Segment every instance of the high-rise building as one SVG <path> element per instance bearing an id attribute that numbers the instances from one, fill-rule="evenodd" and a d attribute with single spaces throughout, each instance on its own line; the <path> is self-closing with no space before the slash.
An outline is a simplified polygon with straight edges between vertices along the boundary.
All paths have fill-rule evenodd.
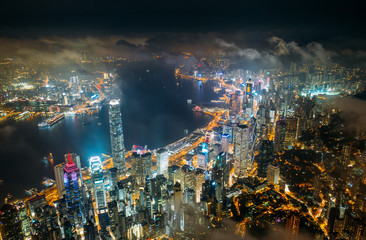
<path id="1" fill-rule="evenodd" d="M 145 152 L 145 153 L 141 155 L 143 162 L 142 160 L 143 166 L 143 174 L 144 178 L 149 177 L 151 179 L 153 177 L 152 164 L 152 154 L 149 152 Z"/>
<path id="2" fill-rule="evenodd" d="M 99 156 L 92 156 L 89 160 L 90 169 L 92 174 L 97 173 L 101 171 L 102 171 L 102 164 Z"/>
<path id="3" fill-rule="evenodd" d="M 245 83 L 246 87 L 244 92 L 245 94 L 245 96 L 243 96 L 243 109 L 245 109 L 248 115 L 248 113 L 250 113 L 253 107 L 253 84 L 250 78 L 249 78 L 246 84 Z"/>
<path id="4" fill-rule="evenodd" d="M 64 168 L 66 164 L 64 163 L 62 163 L 55 166 L 54 167 L 54 171 L 56 183 L 58 196 L 60 198 L 62 198 L 65 193 L 64 175 Z"/>
<path id="5" fill-rule="evenodd" d="M 229 134 L 222 134 L 221 143 L 222 147 L 222 151 L 227 152 L 229 148 L 230 136 Z"/>
<path id="6" fill-rule="evenodd" d="M 286 130 L 286 126 L 285 122 L 281 121 L 277 121 L 276 124 L 275 131 L 274 146 L 276 151 L 282 151 L 284 148 L 285 134 Z"/>
<path id="7" fill-rule="evenodd" d="M 84 236 L 85 240 L 93 240 L 97 238 L 97 236 L 96 231 L 97 233 L 96 227 L 95 227 L 93 222 L 90 220 L 89 219 L 87 223 L 84 227 L 84 234 L 85 232 Z"/>
<path id="8" fill-rule="evenodd" d="M 108 203 L 108 212 L 111 228 L 111 230 L 116 238 L 119 239 L 121 238 L 120 227 L 119 223 L 118 206 L 117 201 L 112 201 Z"/>
<path id="9" fill-rule="evenodd" d="M 21 223 L 19 219 L 18 213 L 15 207 L 11 205 L 7 204 L 6 204 L 0 208 L 0 237 L 5 240 L 13 240 L 24 239 L 24 236 L 23 236 Z"/>
<path id="10" fill-rule="evenodd" d="M 133 152 L 131 158 L 131 170 L 132 176 L 138 185 L 143 186 L 145 181 L 144 177 L 143 176 L 143 161 L 141 156 L 142 155 L 136 152 Z"/>
<path id="11" fill-rule="evenodd" d="M 119 173 L 125 171 L 125 167 L 124 146 L 124 141 L 122 121 L 122 117 L 121 113 L 119 100 L 114 99 L 110 101 L 109 116 L 110 133 L 112 153 L 113 165 L 118 169 Z"/>
<path id="12" fill-rule="evenodd" d="M 275 185 L 279 184 L 280 168 L 277 166 L 272 165 L 268 165 L 267 172 L 267 179 L 269 183 Z"/>
<path id="13" fill-rule="evenodd" d="M 240 91 L 236 91 L 235 93 L 230 96 L 230 115 L 237 115 L 241 110 L 241 104 Z"/>
<path id="14" fill-rule="evenodd" d="M 80 156 L 78 154 L 74 153 L 67 153 L 69 154 L 64 154 L 64 156 L 65 164 L 69 162 L 69 157 L 71 157 L 71 161 L 75 163 L 78 168 L 81 169 L 81 167 Z"/>
<path id="15" fill-rule="evenodd" d="M 64 155 L 65 164 L 69 162 L 69 157 L 71 157 L 71 161 L 74 163 L 75 163 L 79 170 L 79 177 L 80 175 L 79 182 L 80 187 L 83 183 L 82 177 L 81 166 L 80 156 L 78 154 L 74 153 L 69 153 Z"/>
<path id="16" fill-rule="evenodd" d="M 99 174 L 94 174 L 93 178 L 94 190 L 94 195 L 96 203 L 97 210 L 98 214 L 103 214 L 107 212 L 107 206 L 106 193 L 104 185 L 104 178 L 102 174 L 98 173 Z"/>
<path id="17" fill-rule="evenodd" d="M 151 189 L 150 190 L 150 195 L 153 200 L 152 202 L 152 206 L 153 212 L 162 212 L 167 210 L 167 180 L 164 175 L 157 175 L 156 177 L 151 179 L 150 182 Z"/>
<path id="18" fill-rule="evenodd" d="M 149 152 L 145 152 L 147 153 L 140 154 L 137 152 L 133 152 L 131 159 L 132 164 L 131 165 L 132 175 L 134 178 L 137 184 L 144 187 L 145 183 L 146 177 L 152 178 L 153 174 L 152 167 L 152 154 Z"/>
<path id="19" fill-rule="evenodd" d="M 92 179 L 94 187 L 93 191 L 98 213 L 105 213 L 107 208 L 106 193 L 104 183 L 104 178 L 102 170 L 102 166 L 100 158 L 98 156 L 94 156 L 89 159 L 90 167 L 92 175 Z"/>
<path id="20" fill-rule="evenodd" d="M 239 177 L 246 177 L 247 173 L 247 169 L 250 167 L 251 159 L 250 150 L 248 145 L 250 141 L 250 130 L 248 126 L 246 125 L 238 124 L 234 129 L 234 148 L 235 170 L 235 174 Z"/>
<path id="21" fill-rule="evenodd" d="M 79 184 L 79 180 L 80 176 L 79 174 L 79 170 L 75 163 L 72 162 L 70 154 L 69 156 L 69 162 L 65 165 L 64 170 L 65 197 L 66 202 L 68 210 L 67 211 L 72 224 L 81 225 L 84 219 L 83 218 L 82 204 L 81 191 Z"/>
<path id="22" fill-rule="evenodd" d="M 201 198 L 202 189 L 202 185 L 205 181 L 205 175 L 204 171 L 200 170 L 201 169 L 196 169 L 195 174 L 195 187 L 196 199 L 196 203 L 199 203 Z"/>
<path id="23" fill-rule="evenodd" d="M 298 236 L 299 227 L 300 223 L 300 217 L 294 215 L 290 215 L 292 216 L 288 218 L 286 224 L 286 240 L 297 240 Z"/>
<path id="24" fill-rule="evenodd" d="M 258 165 L 257 170 L 257 174 L 259 177 L 266 178 L 267 174 L 267 169 L 268 165 L 272 163 L 274 159 L 274 146 L 273 141 L 265 140 L 263 140 L 260 142 L 259 153 L 256 157 L 256 160 Z"/>
<path id="25" fill-rule="evenodd" d="M 286 118 L 276 122 L 275 133 L 275 150 L 277 151 L 281 151 L 285 149 L 286 148 L 290 148 L 294 146 L 298 137 L 298 119 L 296 118 Z"/>
<path id="26" fill-rule="evenodd" d="M 207 167 L 207 154 L 202 153 L 198 153 L 200 154 L 197 154 L 197 168 L 201 169 L 205 171 Z"/>
<path id="27" fill-rule="evenodd" d="M 164 148 L 157 150 L 156 162 L 157 168 L 157 175 L 162 174 L 166 177 L 168 176 L 169 158 L 168 151 Z"/>

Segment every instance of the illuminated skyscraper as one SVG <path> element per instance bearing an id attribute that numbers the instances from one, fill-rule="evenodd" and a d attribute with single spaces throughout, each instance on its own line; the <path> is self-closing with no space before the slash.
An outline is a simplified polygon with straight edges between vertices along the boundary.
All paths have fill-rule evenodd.
<path id="1" fill-rule="evenodd" d="M 296 118 L 286 118 L 276 122 L 275 135 L 275 139 L 274 143 L 276 152 L 277 151 L 281 151 L 287 148 L 292 148 L 295 144 L 298 137 L 298 119 Z"/>
<path id="2" fill-rule="evenodd" d="M 287 219 L 286 226 L 286 240 L 297 240 L 298 238 L 298 234 L 300 222 L 300 217 L 293 215 Z"/>
<path id="3" fill-rule="evenodd" d="M 239 177 L 246 177 L 248 167 L 250 167 L 251 161 L 250 149 L 248 143 L 249 145 L 250 139 L 250 130 L 248 126 L 239 124 L 239 125 L 234 128 L 234 148 L 235 170 L 235 174 Z"/>
<path id="4" fill-rule="evenodd" d="M 125 167 L 124 146 L 124 139 L 123 134 L 122 119 L 119 100 L 110 100 L 109 116 L 110 132 L 110 133 L 112 153 L 113 165 L 118 169 L 119 173 L 125 171 Z"/>
<path id="5" fill-rule="evenodd" d="M 207 155 L 203 153 L 199 153 L 198 155 L 197 153 L 197 168 L 201 169 L 205 171 L 206 171 L 207 167 Z"/>
<path id="6" fill-rule="evenodd" d="M 269 183 L 275 185 L 279 184 L 280 168 L 277 166 L 271 165 L 270 163 L 267 168 L 267 179 Z"/>
<path id="7" fill-rule="evenodd" d="M 54 171 L 56 182 L 57 189 L 58 195 L 59 198 L 63 198 L 61 197 L 63 196 L 65 191 L 64 178 L 64 171 L 65 163 L 60 163 L 62 164 L 59 164 L 54 167 Z"/>
<path id="8" fill-rule="evenodd" d="M 22 226 L 17 212 L 16 207 L 13 206 L 8 204 L 6 204 L 0 208 L 0 239 L 5 239 L 3 240 L 12 239 L 24 239 L 24 236 L 22 230 Z"/>
<path id="9" fill-rule="evenodd" d="M 162 148 L 157 151 L 157 161 L 156 159 L 157 167 L 157 174 L 164 174 L 166 178 L 168 175 L 169 159 L 168 152 L 166 149 Z"/>
<path id="10" fill-rule="evenodd" d="M 74 153 L 69 153 L 64 155 L 65 164 L 69 162 L 69 157 L 71 157 L 71 161 L 74 163 L 75 163 L 79 170 L 79 177 L 80 175 L 79 182 L 80 187 L 83 183 L 82 178 L 81 165 L 80 156 L 78 154 Z"/>
<path id="11" fill-rule="evenodd" d="M 231 94 L 230 99 L 230 115 L 236 115 L 240 112 L 241 108 L 240 91 L 236 91 L 235 93 Z"/>
<path id="12" fill-rule="evenodd" d="M 229 147 L 230 135 L 228 134 L 222 134 L 221 143 L 222 147 L 222 151 L 227 152 Z"/>
<path id="13" fill-rule="evenodd" d="M 274 145 L 273 141 L 266 140 L 262 140 L 260 143 L 259 148 L 259 154 L 256 155 L 256 160 L 258 165 L 257 170 L 257 174 L 259 177 L 266 178 L 267 174 L 267 169 L 268 165 L 272 163 L 274 159 Z"/>
<path id="14" fill-rule="evenodd" d="M 92 175 L 92 179 L 94 186 L 94 197 L 96 201 L 96 204 L 98 213 L 105 213 L 107 208 L 106 195 L 104 184 L 104 178 L 102 170 L 102 166 L 100 158 L 98 156 L 94 156 L 89 159 L 90 167 Z"/>
<path id="15" fill-rule="evenodd" d="M 102 164 L 99 156 L 94 156 L 89 159 L 90 169 L 92 174 L 100 172 L 102 169 Z"/>
<path id="16" fill-rule="evenodd" d="M 79 184 L 80 173 L 79 169 L 76 164 L 72 162 L 70 154 L 68 155 L 70 161 L 65 165 L 64 170 L 64 175 L 65 193 L 66 191 L 65 198 L 68 209 L 68 215 L 72 223 L 81 226 L 83 221 L 82 206 L 81 190 Z"/>

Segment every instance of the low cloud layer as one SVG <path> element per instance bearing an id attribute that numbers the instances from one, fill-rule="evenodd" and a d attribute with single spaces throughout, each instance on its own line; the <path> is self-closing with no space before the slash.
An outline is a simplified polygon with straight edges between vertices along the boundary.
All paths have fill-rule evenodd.
<path id="1" fill-rule="evenodd" d="M 346 97 L 342 98 L 339 98 L 328 103 L 331 107 L 338 109 L 341 111 L 341 117 L 344 121 L 345 126 L 347 130 L 352 131 L 361 131 L 366 132 L 366 100 L 364 100 L 352 97 Z"/>
<path id="2" fill-rule="evenodd" d="M 247 34 L 243 32 L 226 34 L 210 32 L 212 33 L 195 33 L 191 34 L 185 33 L 154 33 L 143 35 L 116 35 L 99 37 L 91 36 L 80 38 L 50 37 L 43 37 L 36 39 L 22 39 L 0 38 L 0 51 L 1 57 L 11 57 L 19 59 L 27 63 L 47 62 L 53 64 L 62 64 L 80 60 L 84 53 L 95 57 L 112 56 L 117 56 L 129 59 L 149 59 L 155 54 L 164 56 L 174 62 L 174 58 L 181 56 L 186 52 L 192 53 L 196 59 L 210 55 L 234 58 L 239 62 L 254 64 L 260 67 L 279 67 L 286 66 L 291 61 L 299 63 L 312 63 L 316 61 L 325 64 L 329 62 L 334 58 L 340 58 L 344 57 L 349 61 L 365 65 L 366 54 L 362 48 L 357 50 L 347 48 L 335 50 L 329 50 L 318 42 L 300 44 L 294 41 L 287 41 L 277 36 L 266 36 L 258 33 L 258 39 L 255 38 L 255 34 Z"/>

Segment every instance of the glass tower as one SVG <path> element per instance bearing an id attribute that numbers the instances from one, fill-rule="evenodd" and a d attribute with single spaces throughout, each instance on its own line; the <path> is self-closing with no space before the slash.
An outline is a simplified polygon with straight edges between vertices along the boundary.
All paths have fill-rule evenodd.
<path id="1" fill-rule="evenodd" d="M 64 170 L 64 183 L 66 192 L 65 197 L 68 209 L 68 214 L 72 224 L 75 224 L 81 226 L 84 220 L 83 218 L 81 188 L 80 190 L 79 181 L 80 176 L 79 174 L 79 170 L 75 163 L 72 162 L 70 154 L 68 155 L 70 161 L 65 165 Z"/>
<path id="2" fill-rule="evenodd" d="M 124 139 L 123 134 L 122 119 L 119 100 L 110 100 L 109 117 L 110 132 L 111 144 L 112 152 L 113 166 L 117 168 L 119 173 L 125 171 L 125 167 L 124 146 Z"/>

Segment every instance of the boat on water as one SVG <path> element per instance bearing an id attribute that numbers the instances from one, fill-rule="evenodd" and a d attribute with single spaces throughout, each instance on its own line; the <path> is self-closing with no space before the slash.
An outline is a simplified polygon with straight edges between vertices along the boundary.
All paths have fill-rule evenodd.
<path id="1" fill-rule="evenodd" d="M 58 114 L 50 118 L 49 118 L 42 122 L 38 124 L 38 127 L 41 128 L 49 128 L 53 126 L 55 124 L 66 117 L 65 116 L 63 113 L 59 113 L 61 114 Z"/>
<path id="2" fill-rule="evenodd" d="M 44 176 L 42 183 L 45 187 L 50 187 L 54 185 L 55 184 L 55 180 L 45 177 Z"/>
<path id="3" fill-rule="evenodd" d="M 32 196 L 38 193 L 38 189 L 34 188 L 30 188 L 32 189 L 26 189 L 25 192 L 28 196 Z"/>
<path id="4" fill-rule="evenodd" d="M 53 157 L 52 153 L 49 153 L 49 154 L 42 158 L 42 162 L 43 162 L 46 168 L 47 166 L 48 168 L 49 164 L 53 165 Z"/>
<path id="5" fill-rule="evenodd" d="M 13 118 L 17 121 L 19 121 L 24 120 L 30 117 L 31 115 L 32 114 L 28 111 L 24 111 L 26 112 L 23 112 L 19 114 L 15 117 Z"/>
<path id="6" fill-rule="evenodd" d="M 5 204 L 9 204 L 14 200 L 14 196 L 9 193 L 8 193 L 4 200 Z"/>

